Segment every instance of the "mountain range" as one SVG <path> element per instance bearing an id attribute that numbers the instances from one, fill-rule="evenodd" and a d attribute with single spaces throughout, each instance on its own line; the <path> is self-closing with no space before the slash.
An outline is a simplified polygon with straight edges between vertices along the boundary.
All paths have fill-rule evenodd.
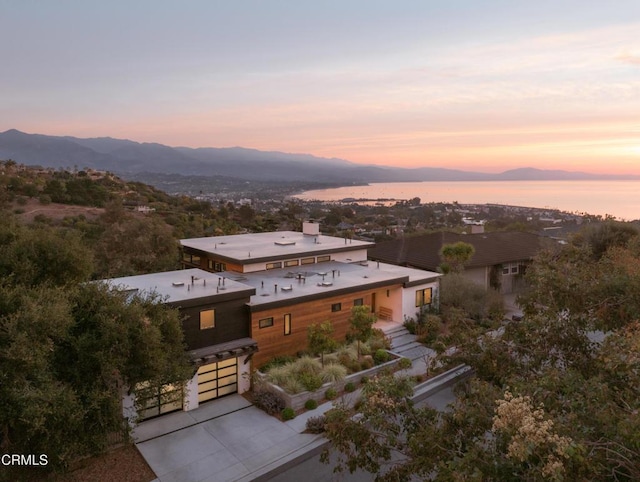
<path id="1" fill-rule="evenodd" d="M 13 129 L 0 133 L 0 159 L 11 159 L 22 164 L 56 168 L 65 167 L 91 168 L 110 171 L 125 177 L 129 174 L 157 173 L 206 176 L 222 176 L 248 180 L 273 181 L 311 181 L 342 184 L 374 182 L 439 181 L 553 180 L 640 179 L 640 176 L 610 176 L 568 171 L 527 168 L 515 169 L 496 174 L 475 172 L 433 167 L 405 168 L 386 166 L 357 164 L 343 159 L 315 157 L 311 155 L 264 151 L 239 147 L 225 148 L 200 148 L 172 147 L 156 143 L 144 143 L 107 137 L 89 138 L 65 137 L 26 133 Z"/>

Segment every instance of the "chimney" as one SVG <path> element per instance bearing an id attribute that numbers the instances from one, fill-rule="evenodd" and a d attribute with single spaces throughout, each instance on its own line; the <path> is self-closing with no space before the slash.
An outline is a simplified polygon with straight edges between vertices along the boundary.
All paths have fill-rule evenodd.
<path id="1" fill-rule="evenodd" d="M 309 222 L 303 222 L 303 234 L 306 235 L 317 236 L 320 234 L 319 229 L 319 224 L 312 221 L 307 221 Z"/>

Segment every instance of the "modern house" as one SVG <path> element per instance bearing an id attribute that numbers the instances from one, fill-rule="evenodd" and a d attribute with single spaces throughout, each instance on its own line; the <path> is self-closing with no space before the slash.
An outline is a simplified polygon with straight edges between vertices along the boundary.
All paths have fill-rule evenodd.
<path id="1" fill-rule="evenodd" d="M 439 232 L 379 243 L 368 252 L 369 259 L 408 267 L 436 271 L 442 263 L 439 253 L 443 245 L 461 242 L 471 244 L 475 250 L 473 257 L 465 266 L 464 275 L 486 289 L 492 287 L 504 294 L 516 292 L 522 287 L 524 274 L 533 257 L 550 241 L 535 234 L 520 232 L 499 232 L 468 234 L 461 234 L 449 232 Z"/>
<path id="2" fill-rule="evenodd" d="M 307 329 L 311 324 L 331 321 L 336 339 L 344 340 L 349 328 L 349 319 L 352 306 L 367 305 L 378 317 L 401 322 L 437 300 L 439 273 L 368 261 L 367 254 L 373 243 L 320 235 L 317 223 L 304 223 L 303 233 L 290 231 L 223 236 L 182 240 L 184 270 L 105 280 L 119 289 L 158 294 L 170 305 L 179 309 L 184 316 L 183 327 L 189 353 L 194 363 L 194 375 L 182 397 L 158 397 L 148 402 L 140 415 L 145 418 L 180 409 L 190 410 L 202 403 L 230 393 L 243 392 L 250 388 L 249 374 L 274 356 L 293 355 L 307 347 Z M 128 398 L 124 403 L 128 415 L 132 417 L 134 401 Z M 163 391 L 180 389 L 165 386 Z"/>

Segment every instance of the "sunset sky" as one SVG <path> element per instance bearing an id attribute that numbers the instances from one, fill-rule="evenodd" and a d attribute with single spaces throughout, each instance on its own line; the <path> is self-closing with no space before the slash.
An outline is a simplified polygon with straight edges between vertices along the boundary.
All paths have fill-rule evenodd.
<path id="1" fill-rule="evenodd" d="M 588 1 L 373 0 L 201 1 L 70 1 L 0 0 L 0 132 L 12 128 L 31 133 L 85 137 L 107 136 L 176 146 L 245 147 L 341 158 L 360 163 L 441 167 L 491 172 L 520 167 L 577 170 L 599 173 L 640 174 L 640 0 Z"/>

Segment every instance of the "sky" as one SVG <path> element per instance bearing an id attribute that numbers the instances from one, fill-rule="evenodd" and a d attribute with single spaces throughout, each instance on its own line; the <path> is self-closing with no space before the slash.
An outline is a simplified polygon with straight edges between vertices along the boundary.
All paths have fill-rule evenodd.
<path id="1" fill-rule="evenodd" d="M 521 167 L 574 170 L 615 174 L 640 174 L 640 0 L 591 1 L 375 0 L 288 0 L 92 1 L 0 0 L 0 132 L 12 128 L 31 133 L 85 137 L 111 137 L 189 147 L 242 147 L 340 158 L 359 163 L 410 167 L 425 166 L 491 172 Z"/>

